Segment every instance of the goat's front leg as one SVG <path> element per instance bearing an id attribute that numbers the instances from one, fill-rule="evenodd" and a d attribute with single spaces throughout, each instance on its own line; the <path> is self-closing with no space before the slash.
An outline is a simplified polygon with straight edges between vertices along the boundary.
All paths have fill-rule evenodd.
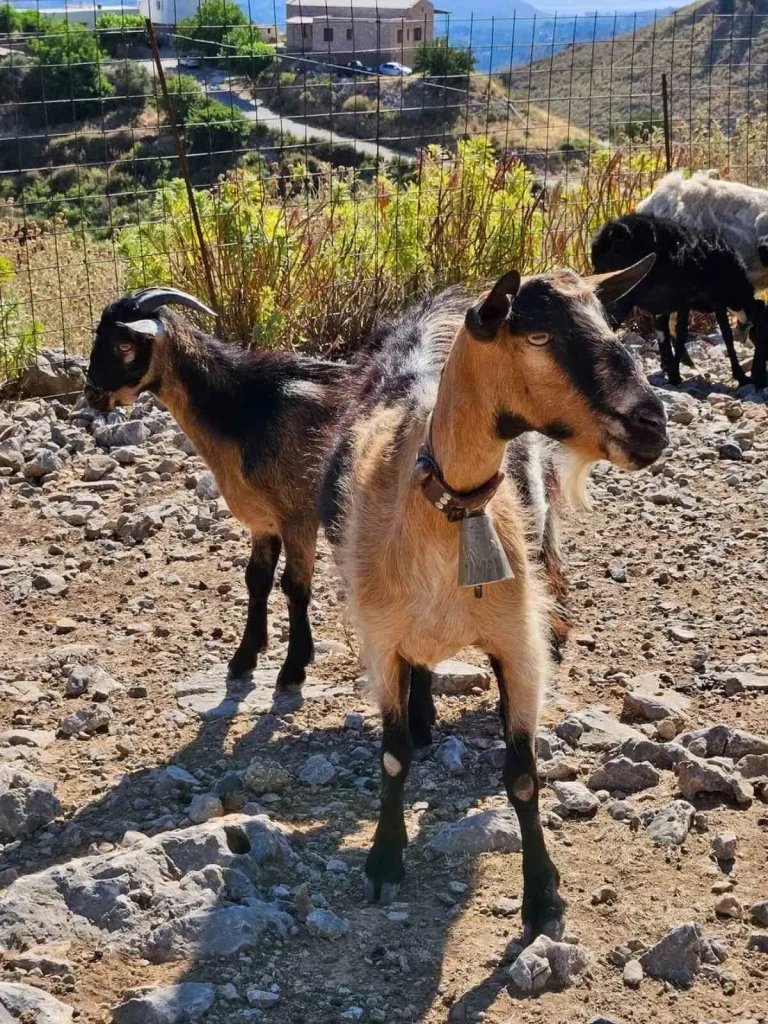
<path id="1" fill-rule="evenodd" d="M 756 389 L 761 389 L 768 386 L 768 375 L 767 371 L 768 355 L 768 336 L 766 333 L 767 328 L 761 324 L 755 326 L 755 334 L 754 339 L 755 351 L 752 364 L 751 379 Z M 768 317 L 768 313 L 764 315 Z"/>
<path id="2" fill-rule="evenodd" d="M 432 735 L 431 726 L 436 722 L 436 711 L 432 694 L 432 673 L 423 666 L 411 666 L 410 687 L 408 706 L 408 713 L 409 729 L 413 745 L 418 748 L 424 748 L 430 746 L 432 742 Z"/>
<path id="3" fill-rule="evenodd" d="M 662 330 L 662 339 L 659 344 L 660 361 L 662 369 L 667 375 L 671 383 L 675 370 L 675 361 L 672 347 L 670 329 L 670 314 L 663 314 L 658 316 L 657 321 L 657 326 Z"/>
<path id="4" fill-rule="evenodd" d="M 246 570 L 245 578 L 249 596 L 248 614 L 244 633 L 239 646 L 229 664 L 229 675 L 234 679 L 249 673 L 256 667 L 258 654 L 266 649 L 268 637 L 267 622 L 267 610 L 268 598 L 272 588 L 275 570 L 281 549 L 281 541 L 278 536 L 266 534 L 262 535 L 252 534 L 251 554 Z"/>
<path id="5" fill-rule="evenodd" d="M 281 581 L 281 588 L 287 599 L 289 616 L 289 642 L 285 661 L 279 673 L 276 688 L 282 691 L 301 687 L 306 677 L 306 669 L 314 657 L 314 646 L 308 612 L 311 596 L 311 585 L 313 577 L 317 535 L 317 524 L 313 522 L 303 522 L 294 526 L 286 526 L 283 530 L 286 566 Z"/>
<path id="6" fill-rule="evenodd" d="M 365 896 L 369 902 L 379 901 L 386 905 L 395 898 L 400 883 L 405 877 L 403 854 L 407 841 L 403 804 L 403 794 L 412 756 L 412 744 L 408 720 L 408 708 L 411 677 L 411 666 L 395 652 L 376 653 L 370 662 L 373 681 L 379 697 L 383 729 L 381 755 L 381 808 L 373 844 L 366 862 Z"/>
<path id="7" fill-rule="evenodd" d="M 542 932 L 555 940 L 560 938 L 564 929 L 565 904 L 558 892 L 559 874 L 548 854 L 539 815 L 539 787 L 536 765 L 535 746 L 540 692 L 543 681 L 532 668 L 530 659 L 533 652 L 518 651 L 514 658 L 490 658 L 500 688 L 507 746 L 503 775 L 507 793 L 519 820 L 523 846 L 523 894 L 522 915 L 526 945 Z"/>
<path id="8" fill-rule="evenodd" d="M 734 379 L 741 385 L 748 383 L 749 378 L 742 368 L 735 349 L 733 332 L 728 317 L 727 310 L 723 307 L 718 307 L 715 312 L 716 317 L 727 351 Z"/>
<path id="9" fill-rule="evenodd" d="M 679 370 L 681 363 L 694 368 L 694 364 L 687 351 L 688 325 L 690 310 L 686 305 L 678 310 L 674 342 L 674 378 L 670 375 L 670 382 L 677 385 L 682 382 Z"/>

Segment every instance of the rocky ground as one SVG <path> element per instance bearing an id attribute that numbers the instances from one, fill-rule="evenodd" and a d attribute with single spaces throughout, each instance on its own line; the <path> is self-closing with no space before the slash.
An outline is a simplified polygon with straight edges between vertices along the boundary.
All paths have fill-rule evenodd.
<path id="1" fill-rule="evenodd" d="M 408 876 L 397 903 L 385 908 L 363 904 L 361 871 L 377 814 L 379 728 L 375 711 L 356 684 L 361 668 L 328 550 L 320 548 L 312 613 L 319 652 L 302 699 L 273 700 L 271 685 L 286 644 L 287 616 L 280 591 L 271 598 L 271 647 L 252 683 L 225 684 L 225 664 L 238 640 L 245 614 L 246 535 L 219 501 L 204 468 L 166 413 L 149 396 L 130 414 L 100 419 L 55 398 L 8 403 L 0 409 L 0 723 L 0 1022 L 141 1024 L 358 1021 L 610 1023 L 768 1021 L 768 568 L 768 418 L 764 395 L 729 393 L 723 347 L 703 338 L 690 348 L 700 370 L 680 391 L 660 390 L 671 417 L 671 449 L 651 471 L 634 476 L 600 465 L 591 479 L 593 510 L 573 515 L 566 529 L 576 627 L 553 681 L 539 740 L 543 819 L 569 907 L 567 942 L 520 948 L 520 836 L 503 794 L 499 724 L 487 667 L 470 651 L 440 673 L 436 746 L 412 771 L 407 790 Z M 37 382 L 50 394 L 63 389 L 54 355 Z"/>

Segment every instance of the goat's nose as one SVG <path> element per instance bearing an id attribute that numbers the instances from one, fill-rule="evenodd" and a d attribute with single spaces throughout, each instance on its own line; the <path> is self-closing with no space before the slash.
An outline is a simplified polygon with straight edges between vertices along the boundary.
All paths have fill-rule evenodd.
<path id="1" fill-rule="evenodd" d="M 631 426 L 634 430 L 646 432 L 653 434 L 666 433 L 666 425 L 667 421 L 664 407 L 660 400 L 654 396 L 637 405 L 630 415 Z"/>

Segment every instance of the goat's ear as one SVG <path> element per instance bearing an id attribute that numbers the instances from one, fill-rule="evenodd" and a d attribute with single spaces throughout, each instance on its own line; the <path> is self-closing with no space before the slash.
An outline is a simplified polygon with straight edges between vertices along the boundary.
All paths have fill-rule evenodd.
<path id="1" fill-rule="evenodd" d="M 162 322 L 158 319 L 142 319 L 128 323 L 117 322 L 116 326 L 127 332 L 130 338 L 137 340 L 152 340 L 164 336 L 164 328 Z"/>
<path id="2" fill-rule="evenodd" d="M 650 253 L 634 264 L 619 271 L 586 277 L 585 281 L 593 288 L 596 296 L 605 307 L 609 307 L 632 291 L 646 276 L 654 266 L 656 259 L 656 253 Z"/>
<path id="3" fill-rule="evenodd" d="M 485 298 L 468 310 L 465 319 L 465 327 L 472 336 L 478 340 L 488 341 L 493 339 L 510 313 L 513 300 L 519 290 L 521 277 L 518 271 L 513 270 L 508 272 L 499 279 Z"/>

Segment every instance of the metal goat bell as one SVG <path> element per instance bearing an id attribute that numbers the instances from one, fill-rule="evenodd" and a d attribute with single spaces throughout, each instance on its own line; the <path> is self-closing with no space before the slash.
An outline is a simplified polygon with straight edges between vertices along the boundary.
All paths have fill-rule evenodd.
<path id="1" fill-rule="evenodd" d="M 491 520 L 485 510 L 466 514 L 460 521 L 459 573 L 458 586 L 480 588 L 484 585 L 514 578 L 508 559 Z"/>

